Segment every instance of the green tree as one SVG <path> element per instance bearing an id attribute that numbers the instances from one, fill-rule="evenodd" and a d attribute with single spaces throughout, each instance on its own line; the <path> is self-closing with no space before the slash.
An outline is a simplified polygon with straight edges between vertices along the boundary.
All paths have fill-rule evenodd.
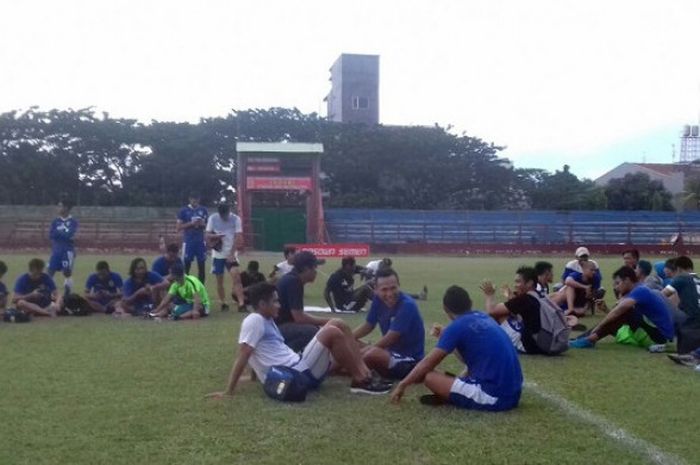
<path id="1" fill-rule="evenodd" d="M 614 210 L 645 210 L 666 211 L 673 210 L 671 202 L 672 196 L 664 187 L 660 181 L 652 180 L 646 173 L 630 173 L 621 178 L 617 178 L 610 180 L 605 189 L 609 209 Z"/>

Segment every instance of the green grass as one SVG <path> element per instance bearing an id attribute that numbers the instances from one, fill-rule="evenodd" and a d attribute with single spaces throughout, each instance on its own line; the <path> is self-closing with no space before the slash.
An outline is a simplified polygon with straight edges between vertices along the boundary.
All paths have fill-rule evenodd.
<path id="1" fill-rule="evenodd" d="M 259 385 L 244 382 L 233 399 L 226 401 L 204 400 L 204 394 L 223 388 L 235 354 L 241 314 L 214 312 L 210 318 L 196 322 L 119 321 L 103 316 L 38 320 L 26 325 L 0 325 L 0 464 L 244 464 L 385 463 L 433 464 L 452 463 L 533 464 L 542 463 L 591 464 L 603 463 L 630 464 L 646 463 L 645 456 L 606 436 L 595 427 L 563 413 L 556 407 L 526 388 L 519 409 L 500 415 L 421 406 L 416 399 L 426 391 L 421 386 L 411 388 L 400 406 L 389 405 L 387 397 L 366 397 L 349 394 L 347 379 L 332 378 L 303 405 L 285 405 L 266 399 Z M 603 342 L 594 351 L 569 351 L 563 358 L 521 357 L 525 378 L 690 463 L 696 463 L 700 453 L 697 431 L 700 409 L 696 400 L 700 381 L 698 374 L 670 363 L 665 356 Z M 511 281 L 516 267 L 535 258 L 394 257 L 405 290 L 418 291 L 425 282 L 430 289 L 428 301 L 420 304 L 425 323 L 446 322 L 439 303 L 443 291 L 453 283 L 468 288 L 478 308 L 484 304 L 477 285 L 486 277 L 500 284 Z M 11 267 L 5 282 L 10 286 L 30 257 L 21 254 L 2 257 Z M 75 281 L 81 285 L 98 257 L 79 256 Z M 320 304 L 325 276 L 321 275 L 307 290 L 307 304 Z M 618 259 L 601 259 L 606 285 Z M 256 254 L 266 272 L 279 259 L 276 255 Z M 125 272 L 129 257 L 111 256 L 112 269 Z M 361 315 L 344 316 L 353 327 L 361 322 Z M 444 369 L 456 370 L 459 364 L 450 358 Z M 337 261 L 323 266 L 324 273 L 334 270 Z M 566 259 L 551 258 L 558 270 Z M 209 291 L 214 295 L 213 280 L 208 278 Z M 427 345 L 431 348 L 436 341 L 428 336 Z"/>

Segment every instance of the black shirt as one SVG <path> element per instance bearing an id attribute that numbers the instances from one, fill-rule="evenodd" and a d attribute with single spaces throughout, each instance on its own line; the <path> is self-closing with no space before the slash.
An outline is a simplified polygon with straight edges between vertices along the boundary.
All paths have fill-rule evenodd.
<path id="1" fill-rule="evenodd" d="M 354 277 L 345 272 L 341 269 L 340 269 L 331 274 L 326 284 L 326 288 L 331 292 L 336 307 L 340 307 L 344 306 L 352 301 L 354 284 Z"/>
<path id="2" fill-rule="evenodd" d="M 276 285 L 280 303 L 280 309 L 279 314 L 275 321 L 278 326 L 287 323 L 294 321 L 290 310 L 304 310 L 304 287 L 300 277 L 296 271 L 291 271 L 280 278 Z"/>
<path id="3" fill-rule="evenodd" d="M 240 274 L 241 280 L 242 288 L 246 288 L 254 284 L 266 281 L 265 277 L 262 273 L 258 272 L 253 272 L 245 271 Z"/>
<path id="4" fill-rule="evenodd" d="M 512 298 L 505 303 L 506 308 L 513 314 L 518 315 L 522 318 L 523 328 L 521 340 L 524 348 L 527 353 L 540 353 L 541 351 L 534 340 L 533 335 L 538 333 L 541 329 L 540 314 L 540 305 L 538 300 L 534 297 L 530 295 L 525 294 Z"/>

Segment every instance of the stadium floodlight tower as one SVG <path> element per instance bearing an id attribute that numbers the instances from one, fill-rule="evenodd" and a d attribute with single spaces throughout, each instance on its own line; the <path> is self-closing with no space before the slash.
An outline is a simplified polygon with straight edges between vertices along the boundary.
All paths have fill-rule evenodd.
<path id="1" fill-rule="evenodd" d="M 238 142 L 236 146 L 237 154 L 237 185 L 238 211 L 242 219 L 243 231 L 247 246 L 252 246 L 259 250 L 281 250 L 286 243 L 323 242 L 323 212 L 320 179 L 320 158 L 323 153 L 322 143 L 264 142 Z"/>
<path id="2" fill-rule="evenodd" d="M 698 125 L 685 125 L 681 134 L 679 161 L 681 163 L 691 163 L 700 159 L 700 129 Z"/>

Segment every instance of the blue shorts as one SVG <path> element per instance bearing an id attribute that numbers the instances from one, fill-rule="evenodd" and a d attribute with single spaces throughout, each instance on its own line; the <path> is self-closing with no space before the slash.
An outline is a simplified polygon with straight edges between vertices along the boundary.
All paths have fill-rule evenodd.
<path id="1" fill-rule="evenodd" d="M 399 380 L 404 378 L 411 372 L 418 362 L 415 358 L 401 355 L 394 352 L 390 352 L 390 357 L 388 369 L 389 373 L 391 379 Z"/>
<path id="2" fill-rule="evenodd" d="M 75 254 L 74 250 L 60 250 L 52 252 L 49 262 L 48 269 L 49 273 L 54 273 L 58 271 L 70 274 L 72 271 L 75 258 Z"/>
<path id="3" fill-rule="evenodd" d="M 493 396 L 485 392 L 482 387 L 480 382 L 468 377 L 463 378 L 456 378 L 450 390 L 449 403 L 459 408 L 484 411 L 503 411 L 510 410 L 518 406 L 520 396 L 520 392 L 513 396 L 505 397 L 499 397 Z"/>
<path id="4" fill-rule="evenodd" d="M 204 262 L 206 259 L 206 247 L 203 241 L 201 242 L 183 243 L 182 250 L 182 255 L 185 266 L 195 260 L 198 262 Z"/>
<path id="5" fill-rule="evenodd" d="M 215 275 L 220 275 L 224 274 L 224 270 L 229 271 L 231 268 L 238 267 L 239 263 L 237 261 L 227 262 L 227 260 L 223 258 L 214 258 L 212 264 L 211 273 Z"/>

